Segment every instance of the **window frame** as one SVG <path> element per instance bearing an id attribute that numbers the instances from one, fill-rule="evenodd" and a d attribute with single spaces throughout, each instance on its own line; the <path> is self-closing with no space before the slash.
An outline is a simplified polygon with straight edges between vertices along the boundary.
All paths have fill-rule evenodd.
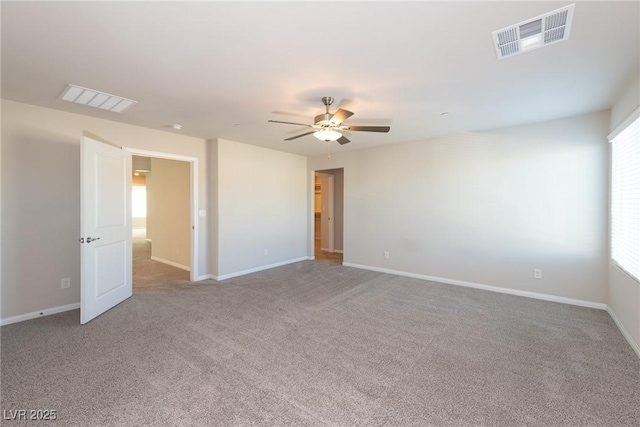
<path id="1" fill-rule="evenodd" d="M 635 126 L 635 135 L 640 135 L 640 107 L 638 107 L 617 126 L 607 137 L 611 144 L 610 173 L 609 214 L 610 215 L 609 232 L 609 257 L 612 262 L 634 280 L 640 283 L 640 207 L 637 207 L 634 213 L 638 215 L 637 232 L 636 241 L 632 241 L 630 245 L 626 248 L 616 248 L 618 253 L 622 253 L 631 250 L 632 254 L 629 262 L 629 257 L 619 256 L 617 260 L 614 251 L 614 244 L 620 243 L 620 239 L 614 237 L 620 235 L 624 236 L 621 244 L 628 243 L 627 234 L 632 240 L 635 233 L 616 233 L 620 230 L 614 230 L 614 226 L 619 223 L 617 205 L 614 204 L 615 193 L 618 189 L 614 180 L 617 174 L 614 170 L 616 166 L 614 163 L 615 158 L 614 151 L 616 148 L 616 142 L 623 143 L 622 141 L 616 141 L 617 138 L 629 131 L 634 132 L 630 127 Z M 631 175 L 635 180 L 640 181 L 640 138 L 639 140 L 634 163 L 626 170 L 637 171 L 634 176 L 633 171 Z M 638 189 L 632 188 L 631 192 L 638 191 L 633 193 L 633 197 L 638 199 L 640 204 L 640 183 L 638 183 Z M 638 253 L 634 254 L 632 249 L 635 245 L 638 249 Z M 623 187 L 620 191 L 628 191 L 628 187 Z M 637 255 L 637 260 L 633 255 Z"/>

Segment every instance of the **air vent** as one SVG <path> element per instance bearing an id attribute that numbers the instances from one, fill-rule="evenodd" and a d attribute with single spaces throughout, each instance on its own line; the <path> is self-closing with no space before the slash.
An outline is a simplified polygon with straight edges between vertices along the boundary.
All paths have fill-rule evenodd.
<path id="1" fill-rule="evenodd" d="M 523 53 L 561 41 L 567 40 L 569 36 L 575 3 L 565 7 L 494 32 L 492 34 L 498 59 L 501 59 Z"/>
<path id="2" fill-rule="evenodd" d="M 137 101 L 105 93 L 95 90 L 69 84 L 62 94 L 59 97 L 59 99 L 105 110 L 120 113 L 137 103 Z"/>

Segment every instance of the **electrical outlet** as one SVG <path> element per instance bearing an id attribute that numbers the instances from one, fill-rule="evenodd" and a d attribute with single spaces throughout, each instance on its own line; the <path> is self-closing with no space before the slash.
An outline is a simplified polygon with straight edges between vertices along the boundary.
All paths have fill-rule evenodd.
<path id="1" fill-rule="evenodd" d="M 390 258 L 390 254 L 389 251 L 384 251 L 383 255 L 384 259 L 388 259 Z"/>
<path id="2" fill-rule="evenodd" d="M 61 279 L 61 289 L 66 289 L 70 288 L 70 278 L 65 278 Z"/>
<path id="3" fill-rule="evenodd" d="M 542 270 L 540 269 L 534 269 L 533 271 L 533 275 L 534 279 L 542 279 Z"/>

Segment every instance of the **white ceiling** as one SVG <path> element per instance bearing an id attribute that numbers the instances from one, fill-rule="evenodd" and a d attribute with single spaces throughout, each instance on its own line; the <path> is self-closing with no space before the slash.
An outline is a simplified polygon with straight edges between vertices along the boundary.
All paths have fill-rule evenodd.
<path id="1" fill-rule="evenodd" d="M 336 98 L 333 110 L 340 106 L 355 112 L 347 124 L 390 124 L 389 134 L 351 132 L 352 143 L 332 150 L 346 150 L 420 139 L 456 132 L 466 132 L 560 118 L 610 108 L 618 95 L 640 72 L 639 2 L 577 1 L 570 40 L 502 60 L 496 59 L 491 32 L 567 5 L 571 2 L 261 2 L 1 2 L 1 68 L 2 98 L 173 132 L 165 126 L 175 122 L 183 125 L 182 134 L 207 139 L 218 137 L 306 155 L 320 155 L 327 146 L 310 135 L 290 142 L 283 139 L 306 131 L 301 127 L 268 123 L 269 119 L 308 123 L 325 109 L 319 99 L 326 95 Z M 138 104 L 121 115 L 56 99 L 70 83 L 137 100 Z"/>

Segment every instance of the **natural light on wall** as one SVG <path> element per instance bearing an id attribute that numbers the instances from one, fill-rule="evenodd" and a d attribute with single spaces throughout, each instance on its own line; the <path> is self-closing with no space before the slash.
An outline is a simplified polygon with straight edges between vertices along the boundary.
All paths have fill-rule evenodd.
<path id="1" fill-rule="evenodd" d="M 609 135 L 609 140 L 612 144 L 611 181 L 611 258 L 621 268 L 640 282 L 640 111 L 637 110 Z"/>
<path id="2" fill-rule="evenodd" d="M 146 186 L 132 186 L 132 218 L 146 218 L 147 214 L 146 201 Z"/>

